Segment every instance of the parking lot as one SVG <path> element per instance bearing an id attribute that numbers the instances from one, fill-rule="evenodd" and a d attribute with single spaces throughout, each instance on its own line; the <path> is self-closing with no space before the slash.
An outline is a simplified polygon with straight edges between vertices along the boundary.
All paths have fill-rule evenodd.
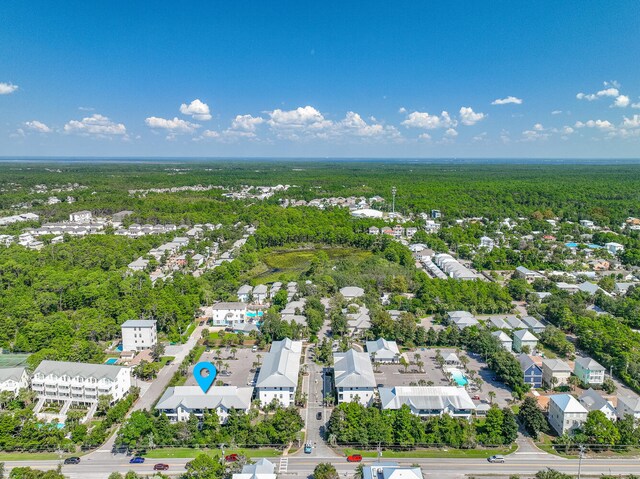
<path id="1" fill-rule="evenodd" d="M 408 361 L 415 363 L 414 355 L 417 353 L 424 364 L 423 368 L 424 372 L 419 372 L 416 364 L 411 364 L 408 368 L 408 373 L 404 373 L 404 367 L 399 364 L 380 364 L 379 372 L 375 372 L 376 383 L 386 387 L 407 386 L 413 383 L 417 384 L 421 379 L 435 386 L 447 386 L 451 384 L 435 361 L 436 350 L 440 349 L 441 354 L 444 358 L 450 353 L 456 353 L 454 348 L 419 348 L 405 353 L 404 354 Z M 478 356 L 470 353 L 461 352 L 460 356 L 467 354 L 469 360 L 467 370 L 476 371 L 476 377 L 482 378 L 483 382 L 480 392 L 469 389 L 470 396 L 479 395 L 482 400 L 489 401 L 488 391 L 493 391 L 496 395 L 494 402 L 503 407 L 508 405 L 508 401 L 512 398 L 510 390 L 503 384 L 493 380 L 494 374 Z M 461 366 L 459 369 L 464 370 Z"/>
<path id="2" fill-rule="evenodd" d="M 234 360 L 231 352 L 231 348 L 224 348 L 221 349 L 221 358 L 222 362 L 229 365 L 228 370 L 228 375 L 224 375 L 220 370 L 215 382 L 222 381 L 225 385 L 238 386 L 249 386 L 257 377 L 257 373 L 250 370 L 254 368 L 253 363 L 258 361 L 258 353 L 261 357 L 260 361 L 261 363 L 266 353 L 263 351 L 252 352 L 251 348 L 237 348 Z M 216 366 L 220 359 L 217 356 L 215 348 L 210 351 L 203 353 L 199 362 L 209 361 Z M 185 384 L 188 385 L 195 385 L 197 384 L 193 375 L 193 366 L 190 367 L 189 376 Z"/>

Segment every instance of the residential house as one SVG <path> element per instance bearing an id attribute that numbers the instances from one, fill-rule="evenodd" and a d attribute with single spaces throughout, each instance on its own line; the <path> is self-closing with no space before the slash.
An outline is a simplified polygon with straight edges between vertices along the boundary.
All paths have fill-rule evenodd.
<path id="1" fill-rule="evenodd" d="M 139 351 L 153 348 L 157 343 L 157 335 L 156 320 L 128 320 L 121 325 L 122 345 L 122 351 Z"/>
<path id="2" fill-rule="evenodd" d="M 520 354 L 517 358 L 520 364 L 523 374 L 525 383 L 530 385 L 534 388 L 541 388 L 543 379 L 543 373 L 542 369 L 538 363 L 530 356 L 525 354 Z"/>
<path id="3" fill-rule="evenodd" d="M 362 479 L 423 479 L 423 475 L 420 467 L 410 466 L 401 466 L 395 462 L 380 462 L 378 461 L 368 465 L 364 465 L 362 469 Z"/>
<path id="4" fill-rule="evenodd" d="M 597 392 L 591 388 L 590 388 L 579 397 L 579 402 L 589 411 L 602 411 L 609 420 L 614 421 L 617 419 L 617 412 L 611 402 L 606 399 Z"/>
<path id="5" fill-rule="evenodd" d="M 510 329 L 514 330 L 523 329 L 527 329 L 526 325 L 522 320 L 515 316 L 511 315 L 509 315 L 504 318 L 507 324 L 509 324 L 510 328 Z"/>
<path id="6" fill-rule="evenodd" d="M 491 238 L 486 236 L 482 236 L 480 239 L 480 248 L 483 248 L 489 251 L 491 251 L 495 246 L 495 241 Z"/>
<path id="7" fill-rule="evenodd" d="M 638 283 L 622 282 L 616 282 L 615 285 L 614 291 L 618 296 L 622 296 L 626 295 L 629 289 L 629 288 L 637 286 Z"/>
<path id="8" fill-rule="evenodd" d="M 523 347 L 528 347 L 530 352 L 533 352 L 537 346 L 538 338 L 534 335 L 527 329 L 524 329 L 513 332 L 513 350 L 516 352 L 523 352 Z"/>
<path id="9" fill-rule="evenodd" d="M 268 289 L 266 285 L 262 284 L 261 284 L 254 287 L 252 292 L 253 300 L 259 304 L 263 304 L 266 300 L 268 296 Z"/>
<path id="10" fill-rule="evenodd" d="M 624 247 L 622 244 L 614 242 L 607 242 L 609 243 L 605 243 L 605 247 L 608 252 L 612 255 L 615 256 L 620 252 L 624 251 Z"/>
<path id="11" fill-rule="evenodd" d="M 378 235 L 380 234 L 380 230 L 379 228 L 375 226 L 371 226 L 368 230 L 368 233 L 374 235 Z"/>
<path id="12" fill-rule="evenodd" d="M 257 396 L 262 406 L 275 402 L 286 408 L 294 403 L 298 380 L 302 347 L 302 342 L 286 338 L 280 341 L 274 341 L 271 346 L 270 352 L 265 355 L 256 383 Z"/>
<path id="13" fill-rule="evenodd" d="M 339 290 L 340 294 L 347 300 L 352 300 L 364 296 L 364 289 L 359 287 L 349 286 L 351 287 L 344 287 Z"/>
<path id="14" fill-rule="evenodd" d="M 527 328 L 533 333 L 538 334 L 542 333 L 546 329 L 545 325 L 538 320 L 532 316 L 526 316 L 521 320 Z"/>
<path id="15" fill-rule="evenodd" d="M 636 420 L 640 419 L 640 397 L 636 396 L 630 397 L 619 396 L 617 401 L 617 405 L 616 409 L 618 418 L 622 419 L 628 415 L 632 415 Z"/>
<path id="16" fill-rule="evenodd" d="M 436 219 L 441 218 L 442 216 L 440 210 L 434 209 L 432 209 L 431 212 L 431 218 Z"/>
<path id="17" fill-rule="evenodd" d="M 379 392 L 382 409 L 397 410 L 406 404 L 414 414 L 421 417 L 438 416 L 445 414 L 455 417 L 470 418 L 476 408 L 467 391 L 463 388 L 452 386 L 398 386 L 394 387 L 379 387 Z"/>
<path id="18" fill-rule="evenodd" d="M 523 266 L 519 266 L 515 268 L 514 277 L 524 279 L 529 283 L 533 283 L 537 279 L 541 279 L 545 277 L 543 275 L 535 271 L 533 271 Z"/>
<path id="19" fill-rule="evenodd" d="M 575 359 L 574 373 L 580 380 L 584 384 L 593 385 L 604 384 L 605 368 L 593 359 L 588 357 L 579 357 Z"/>
<path id="20" fill-rule="evenodd" d="M 69 216 L 69 221 L 75 223 L 87 223 L 91 222 L 92 218 L 92 213 L 89 211 L 83 210 L 85 211 L 74 212 L 76 213 L 71 213 Z"/>
<path id="21" fill-rule="evenodd" d="M 551 359 L 545 358 L 542 362 L 543 382 L 551 387 L 555 387 L 568 384 L 568 380 L 571 375 L 571 367 L 563 361 L 559 359 Z"/>
<path id="22" fill-rule="evenodd" d="M 212 322 L 212 326 L 229 326 L 235 323 L 240 323 L 245 322 L 247 313 L 247 304 L 243 302 L 220 302 L 204 309 L 205 316 L 211 317 Z"/>
<path id="23" fill-rule="evenodd" d="M 240 287 L 237 292 L 237 296 L 240 302 L 242 302 L 246 303 L 250 302 L 253 290 L 253 288 L 249 285 L 245 284 Z"/>
<path id="24" fill-rule="evenodd" d="M 400 352 L 396 342 L 394 341 L 389 341 L 383 338 L 381 338 L 375 341 L 366 341 L 366 348 L 371 358 L 372 362 L 391 363 L 399 363 L 400 359 Z"/>
<path id="25" fill-rule="evenodd" d="M 505 320 L 499 317 L 491 316 L 485 323 L 486 325 L 491 328 L 491 327 L 502 330 L 511 330 L 512 328 Z"/>
<path id="26" fill-rule="evenodd" d="M 405 236 L 409 239 L 413 238 L 413 236 L 417 233 L 418 229 L 415 227 L 407 227 L 405 230 Z"/>
<path id="27" fill-rule="evenodd" d="M 352 335 L 356 335 L 361 334 L 367 331 L 371 328 L 371 320 L 368 308 L 358 305 L 357 307 L 357 311 L 353 313 L 346 312 L 347 326 Z"/>
<path id="28" fill-rule="evenodd" d="M 447 317 L 449 322 L 455 325 L 461 330 L 467 327 L 474 326 L 478 325 L 479 323 L 475 317 L 470 312 L 464 311 L 451 311 L 447 313 Z"/>
<path id="29" fill-rule="evenodd" d="M 31 388 L 40 400 L 66 402 L 81 404 L 91 404 L 97 403 L 99 396 L 110 396 L 112 404 L 123 398 L 128 392 L 131 386 L 131 379 L 130 368 L 112 365 L 69 362 L 43 360 L 34 372 L 31 383 Z"/>
<path id="30" fill-rule="evenodd" d="M 13 367 L 9 368 L 0 368 L 0 392 L 10 392 L 17 395 L 20 390 L 28 388 L 29 382 L 28 374 L 25 367 Z"/>
<path id="31" fill-rule="evenodd" d="M 249 413 L 253 391 L 253 387 L 221 386 L 212 386 L 206 393 L 198 386 L 177 386 L 167 388 L 157 403 L 155 409 L 166 414 L 171 422 L 186 422 L 192 414 L 200 420 L 206 411 L 215 411 L 219 417 L 220 423 L 225 423 L 232 409 Z"/>
<path id="32" fill-rule="evenodd" d="M 462 363 L 459 358 L 455 353 L 451 352 L 446 355 L 443 359 L 444 359 L 444 364 L 448 366 L 454 366 L 458 367 L 462 366 Z"/>
<path id="33" fill-rule="evenodd" d="M 502 345 L 507 351 L 511 351 L 512 349 L 512 339 L 503 331 L 499 330 L 492 333 L 492 336 L 495 336 L 499 340 Z"/>
<path id="34" fill-rule="evenodd" d="M 132 262 L 128 265 L 128 268 L 133 271 L 144 271 L 147 267 L 149 263 L 149 260 L 144 259 L 140 256 L 138 259 Z"/>
<path id="35" fill-rule="evenodd" d="M 264 458 L 260 458 L 254 464 L 246 464 L 242 466 L 241 472 L 232 474 L 232 479 L 276 479 L 277 475 L 275 471 L 275 464 Z"/>
<path id="36" fill-rule="evenodd" d="M 269 299 L 273 299 L 278 292 L 282 289 L 282 283 L 280 282 L 274 282 L 271 286 L 269 292 Z"/>
<path id="37" fill-rule="evenodd" d="M 373 399 L 376 382 L 370 358 L 368 353 L 359 352 L 352 349 L 344 353 L 333 353 L 334 365 L 334 377 L 338 403 L 357 401 L 366 406 L 370 405 Z"/>
<path id="38" fill-rule="evenodd" d="M 588 412 L 586 408 L 572 396 L 568 394 L 557 394 L 549 397 L 548 420 L 551 426 L 555 431 L 559 435 L 572 432 L 576 429 L 580 428 L 586 421 Z"/>

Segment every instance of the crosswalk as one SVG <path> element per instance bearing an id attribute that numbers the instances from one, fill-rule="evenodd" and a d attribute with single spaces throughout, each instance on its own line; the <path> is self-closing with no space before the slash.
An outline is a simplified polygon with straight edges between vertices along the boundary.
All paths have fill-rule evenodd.
<path id="1" fill-rule="evenodd" d="M 281 473 L 286 473 L 288 468 L 288 457 L 281 457 L 280 459 L 278 472 Z"/>

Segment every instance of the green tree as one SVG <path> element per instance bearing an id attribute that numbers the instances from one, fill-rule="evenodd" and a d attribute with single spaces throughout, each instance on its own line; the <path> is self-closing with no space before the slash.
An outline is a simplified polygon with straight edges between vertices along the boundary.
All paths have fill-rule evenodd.
<path id="1" fill-rule="evenodd" d="M 205 454 L 199 454 L 196 458 L 186 464 L 186 471 L 182 476 L 183 479 L 221 479 L 224 473 L 224 467 L 217 459 Z"/>
<path id="2" fill-rule="evenodd" d="M 593 444 L 610 445 L 614 445 L 618 443 L 620 439 L 620 433 L 613 422 L 607 418 L 605 414 L 602 411 L 596 410 L 588 413 L 586 422 L 583 427 L 583 433 L 588 437 L 589 443 Z"/>
<path id="3" fill-rule="evenodd" d="M 528 395 L 521 404 L 518 416 L 529 433 L 533 438 L 537 438 L 540 432 L 546 432 L 548 429 L 547 421 L 535 398 Z"/>
<path id="4" fill-rule="evenodd" d="M 338 479 L 339 475 L 334 465 L 330 463 L 320 463 L 314 468 L 313 475 L 314 479 Z"/>

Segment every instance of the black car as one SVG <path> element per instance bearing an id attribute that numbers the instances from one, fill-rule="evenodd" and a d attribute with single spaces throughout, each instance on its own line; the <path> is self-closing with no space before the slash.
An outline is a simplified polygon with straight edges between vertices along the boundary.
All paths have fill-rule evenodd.
<path id="1" fill-rule="evenodd" d="M 318 412 L 316 415 L 316 419 L 319 420 L 323 419 L 322 418 L 322 412 Z"/>
<path id="2" fill-rule="evenodd" d="M 70 464 L 79 464 L 80 462 L 80 458 L 78 457 L 69 457 L 64 460 L 64 463 L 65 465 Z"/>

